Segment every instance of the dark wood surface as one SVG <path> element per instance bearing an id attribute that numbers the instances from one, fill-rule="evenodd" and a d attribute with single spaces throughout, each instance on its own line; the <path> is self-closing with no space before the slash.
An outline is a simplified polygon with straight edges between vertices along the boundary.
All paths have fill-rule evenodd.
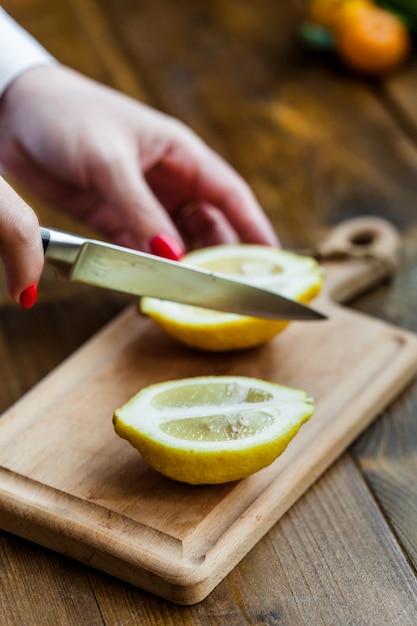
<path id="1" fill-rule="evenodd" d="M 296 39 L 304 1 L 188 0 L 6 0 L 2 5 L 64 63 L 186 121 L 246 177 L 275 225 L 285 247 L 301 250 L 313 246 L 325 231 L 344 218 L 366 214 L 388 218 L 404 236 L 403 262 L 394 280 L 351 304 L 367 313 L 417 332 L 417 232 L 415 215 L 417 196 L 417 58 L 389 81 L 374 83 L 348 75 L 336 60 L 305 51 Z M 8 533 L 0 532 L 0 625 L 252 624 L 313 625 L 319 624 L 414 625 L 417 619 L 417 384 L 413 384 L 375 422 L 204 601 L 192 607 L 179 607 Z M 0 279 L 0 355 L 1 361 L 0 412 L 5 410 L 130 302 L 124 296 L 57 282 L 44 277 L 37 307 L 27 312 L 11 303 Z M 21 190 L 37 211 L 43 223 L 84 233 L 86 229 Z"/>

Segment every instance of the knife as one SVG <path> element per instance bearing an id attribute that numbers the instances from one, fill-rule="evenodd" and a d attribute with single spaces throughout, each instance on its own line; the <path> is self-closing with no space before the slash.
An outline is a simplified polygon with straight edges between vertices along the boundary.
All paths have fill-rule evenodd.
<path id="1" fill-rule="evenodd" d="M 145 253 L 92 239 L 88 239 L 63 231 L 41 226 L 40 231 L 46 260 L 70 280 L 110 289 L 138 296 L 148 296 L 203 308 L 262 318 L 286 320 L 318 320 L 327 319 L 324 315 L 306 306 L 278 294 L 217 273 Z"/>

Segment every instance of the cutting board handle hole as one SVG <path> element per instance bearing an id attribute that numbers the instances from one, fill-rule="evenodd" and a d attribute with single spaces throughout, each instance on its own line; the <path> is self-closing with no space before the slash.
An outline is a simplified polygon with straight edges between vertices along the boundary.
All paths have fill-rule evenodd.
<path id="1" fill-rule="evenodd" d="M 370 231 L 364 231 L 351 236 L 351 243 L 358 246 L 363 247 L 367 247 L 373 244 L 378 234 L 374 232 Z"/>
<path id="2" fill-rule="evenodd" d="M 383 261 L 391 270 L 398 265 L 398 255 L 401 248 L 401 238 L 395 227 L 384 219 L 372 217 L 360 217 L 340 223 L 321 244 L 322 258 L 329 258 L 341 255 L 356 257 L 371 257 Z"/>
<path id="3" fill-rule="evenodd" d="M 329 273 L 330 265 L 327 266 L 327 276 L 325 285 L 328 296 L 333 300 L 340 303 L 348 301 L 383 279 L 391 277 L 398 269 L 401 259 L 401 238 L 399 233 L 393 225 L 382 218 L 369 217 L 365 216 L 344 221 L 334 228 L 320 246 L 318 258 L 324 263 L 333 263 L 335 268 L 343 266 L 343 272 L 338 275 L 336 270 L 332 281 Z"/>

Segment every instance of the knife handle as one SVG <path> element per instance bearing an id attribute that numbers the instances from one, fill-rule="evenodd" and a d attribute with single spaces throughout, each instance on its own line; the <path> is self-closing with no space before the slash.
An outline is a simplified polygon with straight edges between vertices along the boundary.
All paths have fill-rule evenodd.
<path id="1" fill-rule="evenodd" d="M 67 232 L 51 228 L 40 227 L 40 231 L 44 252 L 45 260 L 53 267 L 55 271 L 60 277 L 68 279 L 70 275 L 71 269 L 75 261 L 82 246 L 88 240 Z"/>
<path id="2" fill-rule="evenodd" d="M 86 239 L 67 232 L 51 228 L 40 227 L 40 231 L 45 257 L 49 261 L 56 261 L 61 264 L 72 265 L 74 262 L 81 248 L 86 241 Z"/>

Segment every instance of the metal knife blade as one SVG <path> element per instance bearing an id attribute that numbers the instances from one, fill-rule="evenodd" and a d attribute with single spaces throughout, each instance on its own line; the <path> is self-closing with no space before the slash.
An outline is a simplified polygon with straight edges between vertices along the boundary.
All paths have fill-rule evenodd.
<path id="1" fill-rule="evenodd" d="M 321 320 L 327 318 L 322 313 L 278 294 L 215 272 L 164 259 L 153 255 L 90 239 L 86 239 L 66 232 L 50 228 L 41 227 L 40 231 L 44 248 L 45 260 L 53 265 L 67 268 L 67 276 L 70 280 L 110 289 L 138 296 L 148 296 L 219 311 L 270 319 L 291 320 Z"/>

